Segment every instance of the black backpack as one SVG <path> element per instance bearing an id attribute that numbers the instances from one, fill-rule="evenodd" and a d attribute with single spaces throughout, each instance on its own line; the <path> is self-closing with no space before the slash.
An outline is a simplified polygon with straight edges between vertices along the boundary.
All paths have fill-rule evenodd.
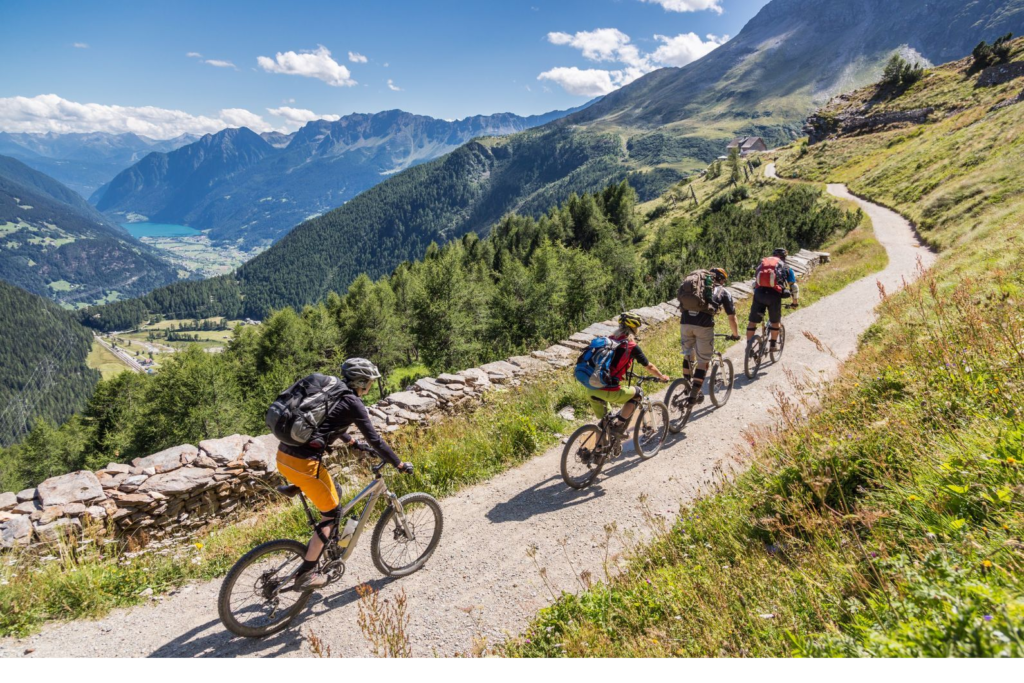
<path id="1" fill-rule="evenodd" d="M 272 434 L 281 442 L 293 446 L 305 445 L 339 399 L 347 393 L 352 393 L 345 383 L 337 377 L 315 373 L 300 380 L 279 395 L 271 405 L 266 415 L 266 423 Z"/>

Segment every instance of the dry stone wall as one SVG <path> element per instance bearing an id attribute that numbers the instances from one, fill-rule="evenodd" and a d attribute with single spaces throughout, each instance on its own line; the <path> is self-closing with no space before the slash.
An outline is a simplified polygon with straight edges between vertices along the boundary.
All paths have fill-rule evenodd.
<path id="1" fill-rule="evenodd" d="M 0 549 L 55 541 L 64 535 L 80 533 L 84 526 L 94 521 L 102 534 L 104 525 L 111 525 L 117 535 L 148 539 L 187 534 L 235 511 L 243 501 L 263 495 L 280 482 L 275 463 L 278 442 L 270 435 L 258 436 L 235 435 L 173 447 L 135 460 L 130 464 L 112 463 L 97 472 L 79 471 L 47 479 L 36 488 L 0 494 Z M 406 425 L 425 425 L 479 404 L 487 392 L 499 387 L 517 385 L 572 366 L 592 339 L 612 333 L 617 327 L 616 320 L 606 320 L 592 325 L 545 349 L 433 378 L 425 378 L 369 407 L 371 419 L 380 432 L 390 433 Z M 632 310 L 650 325 L 659 325 L 681 317 L 676 301 Z M 789 257 L 789 265 L 802 276 L 829 256 L 804 250 Z M 738 301 L 752 295 L 752 283 L 736 283 L 729 289 Z"/>

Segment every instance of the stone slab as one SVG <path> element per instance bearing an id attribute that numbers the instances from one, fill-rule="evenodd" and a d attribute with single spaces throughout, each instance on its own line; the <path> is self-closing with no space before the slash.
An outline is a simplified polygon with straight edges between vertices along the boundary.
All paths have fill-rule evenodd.
<path id="1" fill-rule="evenodd" d="M 145 493 L 151 491 L 157 491 L 164 494 L 178 493 L 204 487 L 212 482 L 214 471 L 204 468 L 185 467 L 168 473 L 159 474 L 152 477 L 140 487 L 139 493 Z"/>
<path id="2" fill-rule="evenodd" d="M 386 398 L 389 403 L 414 412 L 421 413 L 429 412 L 437 408 L 437 400 L 435 399 L 408 391 L 392 393 Z"/>
<path id="3" fill-rule="evenodd" d="M 237 434 L 222 438 L 206 440 L 199 442 L 199 450 L 219 464 L 225 464 L 237 460 L 242 456 L 245 445 L 249 442 L 249 437 Z"/>
<path id="4" fill-rule="evenodd" d="M 459 376 L 464 377 L 469 385 L 480 387 L 487 387 L 490 383 L 487 374 L 487 372 L 479 368 L 471 368 L 455 373 Z"/>
<path id="5" fill-rule="evenodd" d="M 0 493 L 0 510 L 6 510 L 14 508 L 18 504 L 17 495 L 13 492 L 7 492 L 3 493 Z"/>
<path id="6" fill-rule="evenodd" d="M 45 480 L 37 487 L 42 506 L 47 507 L 75 502 L 88 502 L 104 498 L 104 491 L 95 474 L 91 471 L 81 470 Z"/>

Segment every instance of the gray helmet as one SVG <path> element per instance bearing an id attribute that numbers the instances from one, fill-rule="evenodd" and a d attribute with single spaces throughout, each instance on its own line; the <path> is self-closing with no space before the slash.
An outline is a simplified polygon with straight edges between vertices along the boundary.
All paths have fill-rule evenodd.
<path id="1" fill-rule="evenodd" d="M 773 257 L 778 257 L 784 260 L 788 259 L 788 250 L 780 247 L 781 248 L 776 248 L 773 252 Z"/>
<path id="2" fill-rule="evenodd" d="M 381 374 L 376 366 L 369 360 L 362 358 L 350 358 L 343 363 L 341 370 L 343 376 L 348 383 L 358 386 L 364 386 L 381 377 Z"/>

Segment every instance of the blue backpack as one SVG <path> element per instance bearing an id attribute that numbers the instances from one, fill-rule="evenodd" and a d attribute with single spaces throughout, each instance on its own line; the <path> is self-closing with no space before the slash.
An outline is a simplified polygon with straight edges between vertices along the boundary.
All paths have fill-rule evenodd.
<path id="1" fill-rule="evenodd" d="M 613 373 L 612 362 L 615 352 L 621 343 L 607 337 L 597 337 L 591 341 L 589 346 L 578 358 L 574 373 L 575 379 L 588 388 L 593 389 L 603 389 L 618 385 L 618 380 Z"/>

